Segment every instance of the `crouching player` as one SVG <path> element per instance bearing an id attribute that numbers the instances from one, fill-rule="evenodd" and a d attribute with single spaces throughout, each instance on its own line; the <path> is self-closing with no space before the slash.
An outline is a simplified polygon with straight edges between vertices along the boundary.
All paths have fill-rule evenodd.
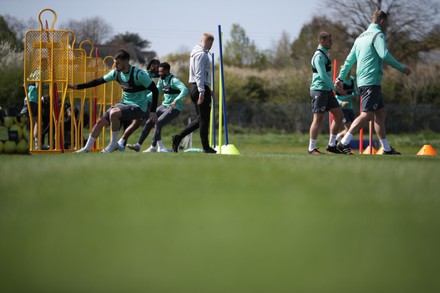
<path id="1" fill-rule="evenodd" d="M 109 145 L 101 151 L 103 153 L 111 153 L 119 148 L 118 141 L 118 137 L 121 124 L 121 120 L 131 120 L 140 119 L 146 114 L 147 108 L 147 95 L 149 90 L 153 94 L 149 117 L 155 123 L 157 123 L 157 117 L 156 110 L 158 98 L 158 90 L 155 83 L 146 72 L 129 64 L 130 58 L 129 54 L 124 50 L 119 50 L 114 57 L 114 61 L 115 69 L 109 72 L 103 77 L 79 85 L 69 84 L 68 87 L 72 89 L 83 89 L 98 86 L 107 82 L 113 81 L 117 81 L 123 90 L 122 100 L 110 108 L 95 124 L 89 136 L 85 146 L 75 153 L 80 153 L 89 152 L 104 127 L 111 124 L 111 137 Z"/>

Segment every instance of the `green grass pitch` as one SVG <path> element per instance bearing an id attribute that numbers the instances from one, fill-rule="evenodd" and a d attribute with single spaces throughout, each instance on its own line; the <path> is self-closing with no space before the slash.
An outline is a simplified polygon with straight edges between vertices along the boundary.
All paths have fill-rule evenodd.
<path id="1" fill-rule="evenodd" d="M 422 157 L 414 155 L 421 146 L 399 143 L 408 154 L 400 156 L 311 156 L 304 154 L 306 143 L 290 148 L 281 141 L 274 146 L 275 152 L 268 151 L 270 142 L 263 141 L 258 146 L 255 137 L 232 140 L 242 154 L 237 156 L 192 153 L 144 154 L 129 152 L 104 155 L 98 153 L 19 156 L 0 156 L 0 292 L 301 292 L 440 292 L 438 273 L 440 238 L 440 157 Z"/>

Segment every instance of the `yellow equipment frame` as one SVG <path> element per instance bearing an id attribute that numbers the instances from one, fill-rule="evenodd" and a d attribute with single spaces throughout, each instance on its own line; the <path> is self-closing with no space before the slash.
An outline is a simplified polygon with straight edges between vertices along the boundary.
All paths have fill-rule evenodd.
<path id="1" fill-rule="evenodd" d="M 43 9 L 39 14 L 40 30 L 28 30 L 25 35 L 24 46 L 24 85 L 26 96 L 28 96 L 28 91 L 27 82 L 33 82 L 38 83 L 38 132 L 37 136 L 38 140 L 37 148 L 33 149 L 33 140 L 29 139 L 30 145 L 30 152 L 41 152 L 42 120 L 42 106 L 43 86 L 48 84 L 49 92 L 50 113 L 49 126 L 49 148 L 48 152 L 63 152 L 63 139 L 62 141 L 64 114 L 64 103 L 66 98 L 67 88 L 67 65 L 69 46 L 69 31 L 63 30 L 55 30 L 54 27 L 57 17 L 55 12 L 51 9 Z M 51 28 L 44 28 L 41 20 L 41 16 L 46 11 L 53 12 L 53 20 Z M 34 124 L 33 117 L 28 100 L 28 105 L 30 120 L 30 125 Z M 30 127 L 30 138 L 34 138 L 33 127 Z"/>
<path id="2" fill-rule="evenodd" d="M 84 116 L 86 104 L 88 101 L 89 115 L 89 126 L 90 132 L 96 119 L 106 112 L 107 107 L 113 105 L 122 99 L 122 90 L 116 82 L 106 83 L 97 87 L 83 90 L 73 90 L 68 88 L 68 84 L 81 84 L 105 75 L 109 68 L 113 68 L 113 56 L 107 56 L 103 59 L 99 57 L 93 57 L 94 45 L 88 40 L 81 42 L 78 48 L 75 48 L 76 37 L 73 31 L 67 30 L 54 30 L 57 16 L 54 10 L 47 8 L 40 11 L 38 17 L 40 25 L 40 30 L 28 30 L 25 35 L 24 46 L 24 85 L 26 97 L 28 96 L 28 90 L 27 83 L 38 83 L 38 93 L 37 134 L 38 142 L 37 147 L 33 149 L 33 126 L 35 122 L 27 98 L 30 120 L 30 131 L 29 148 L 31 153 L 53 153 L 77 150 L 84 146 L 85 130 Z M 43 87 L 49 89 L 50 118 L 49 125 L 49 150 L 42 150 L 42 109 Z M 64 150 L 64 136 L 65 108 L 66 97 L 71 105 L 70 118 L 70 150 Z M 41 18 L 44 11 L 53 13 L 53 19 L 51 27 L 44 27 Z M 97 141 L 95 150 L 102 150 L 105 146 L 105 131 L 103 131 Z M 79 113 L 75 114 L 74 107 L 79 103 L 80 108 Z M 84 47 L 88 44 L 91 48 L 88 56 Z"/>

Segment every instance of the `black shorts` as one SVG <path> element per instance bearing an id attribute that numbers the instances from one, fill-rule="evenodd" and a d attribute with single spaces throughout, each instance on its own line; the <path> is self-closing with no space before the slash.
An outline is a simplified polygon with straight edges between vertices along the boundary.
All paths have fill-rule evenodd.
<path id="1" fill-rule="evenodd" d="M 344 124 L 348 123 L 352 123 L 354 121 L 355 117 L 353 109 L 342 109 L 344 115 L 343 122 Z"/>
<path id="2" fill-rule="evenodd" d="M 33 118 L 35 122 L 37 121 L 36 118 L 37 120 L 38 114 L 38 103 L 36 102 L 29 102 L 30 108 L 32 115 Z"/>
<path id="3" fill-rule="evenodd" d="M 332 91 L 327 91 L 311 90 L 310 93 L 311 98 L 312 98 L 311 102 L 312 110 L 313 113 L 323 113 L 327 112 L 331 109 L 336 108 L 340 108 L 340 106 L 337 100 Z"/>
<path id="4" fill-rule="evenodd" d="M 384 102 L 381 90 L 381 86 L 377 85 L 374 85 L 370 86 L 365 86 L 359 87 L 359 91 L 361 96 L 362 102 L 362 112 L 374 112 L 382 108 L 384 108 Z"/>
<path id="5" fill-rule="evenodd" d="M 111 109 L 116 108 L 120 109 L 122 114 L 120 120 L 128 120 L 130 121 L 136 119 L 141 119 L 146 116 L 146 112 L 143 112 L 138 106 L 119 103 L 118 103 L 111 107 L 110 107 L 105 114 L 101 116 L 101 119 L 106 119 L 110 124 L 110 113 Z"/>

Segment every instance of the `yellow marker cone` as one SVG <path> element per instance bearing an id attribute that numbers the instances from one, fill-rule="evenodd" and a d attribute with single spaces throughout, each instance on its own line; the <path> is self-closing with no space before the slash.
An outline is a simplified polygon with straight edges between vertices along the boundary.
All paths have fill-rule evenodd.
<path id="1" fill-rule="evenodd" d="M 239 155 L 240 154 L 237 148 L 232 144 L 227 144 L 229 145 L 223 145 L 220 149 L 220 154 L 237 155 Z M 218 151 L 217 148 L 216 150 Z"/>
<path id="2" fill-rule="evenodd" d="M 367 154 L 368 156 L 370 154 L 370 146 L 368 146 L 363 152 L 363 154 Z M 374 147 L 371 147 L 372 148 L 371 150 L 371 154 L 375 154 L 377 153 Z"/>
<path id="3" fill-rule="evenodd" d="M 383 148 L 382 145 L 376 153 L 378 155 L 383 155 L 384 151 L 383 152 Z"/>
<path id="4" fill-rule="evenodd" d="M 424 145 L 417 154 L 417 155 L 432 156 L 437 156 L 438 154 L 431 145 L 427 144 L 428 145 Z"/>

